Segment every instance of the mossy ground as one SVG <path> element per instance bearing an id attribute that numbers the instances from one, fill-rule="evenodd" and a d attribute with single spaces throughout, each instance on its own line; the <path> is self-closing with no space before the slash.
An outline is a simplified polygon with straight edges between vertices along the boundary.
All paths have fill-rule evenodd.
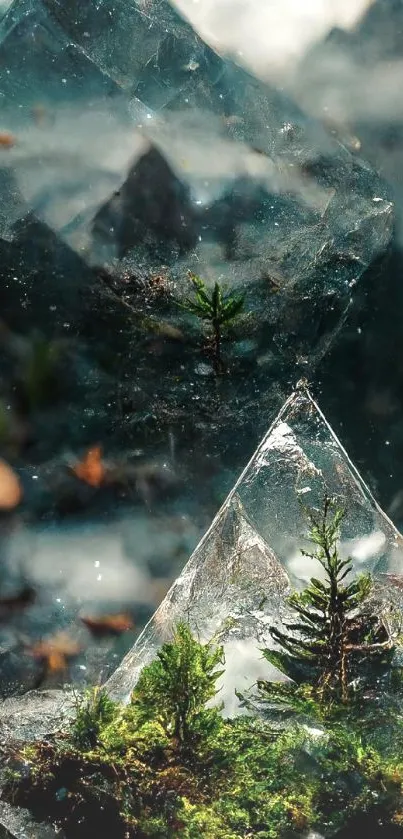
<path id="1" fill-rule="evenodd" d="M 261 701 L 259 714 L 223 719 L 221 706 L 211 707 L 224 662 L 223 648 L 198 642 L 185 622 L 177 625 L 173 638 L 141 672 L 128 706 L 115 705 L 101 688 L 89 693 L 78 705 L 76 717 L 68 730 L 51 740 L 17 750 L 9 769 L 9 778 L 3 793 L 10 800 L 29 807 L 36 816 L 62 825 L 69 839 L 98 839 L 101 835 L 121 839 L 291 839 L 315 830 L 329 838 L 344 828 L 364 831 L 367 839 L 380 836 L 379 830 L 392 829 L 403 838 L 403 674 L 398 653 L 399 642 L 381 616 L 369 610 L 370 578 L 344 582 L 352 564 L 338 557 L 339 511 L 329 520 L 332 504 L 327 500 L 321 520 L 312 516 L 311 538 L 327 576 L 324 583 L 314 579 L 302 594 L 293 594 L 288 600 L 300 623 L 285 624 L 286 632 L 270 629 L 283 652 L 264 651 L 265 657 L 279 666 L 289 680 L 281 683 L 258 682 L 256 696 L 240 698 L 247 709 Z"/>
<path id="2" fill-rule="evenodd" d="M 136 699 L 126 708 L 113 703 L 99 690 L 85 699 L 70 730 L 47 741 L 23 748 L 14 758 L 4 795 L 13 802 L 28 807 L 36 817 L 62 825 L 68 837 L 88 839 L 106 835 L 119 839 L 145 839 L 149 837 L 195 839 L 267 839 L 303 835 L 312 827 L 330 836 L 363 815 L 374 825 L 393 824 L 403 832 L 403 719 L 394 715 L 381 729 L 369 728 L 365 734 L 350 720 L 329 722 L 317 729 L 294 724 L 283 730 L 274 730 L 269 722 L 246 716 L 224 721 L 218 711 L 209 711 L 207 730 L 195 724 L 188 742 L 181 742 L 162 721 L 157 702 L 145 721 Z"/>

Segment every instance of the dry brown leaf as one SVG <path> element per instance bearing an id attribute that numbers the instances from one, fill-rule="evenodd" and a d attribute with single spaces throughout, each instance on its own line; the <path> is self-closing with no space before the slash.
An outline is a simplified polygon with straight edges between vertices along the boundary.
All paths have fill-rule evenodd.
<path id="1" fill-rule="evenodd" d="M 104 637 L 110 635 L 119 635 L 134 628 L 134 623 L 130 615 L 126 614 L 118 614 L 116 615 L 108 615 L 97 617 L 88 616 L 86 617 L 81 617 L 81 620 L 94 637 Z"/>
<path id="2" fill-rule="evenodd" d="M 0 510 L 6 511 L 14 509 L 20 502 L 22 498 L 22 487 L 19 478 L 10 466 L 4 461 L 0 459 Z"/>
<path id="3" fill-rule="evenodd" d="M 29 648 L 29 652 L 32 657 L 44 664 L 47 672 L 52 673 L 61 672 L 67 669 L 69 659 L 79 655 L 82 650 L 81 645 L 64 632 L 58 632 L 55 636 L 38 642 L 34 644 Z"/>
<path id="4" fill-rule="evenodd" d="M 80 461 L 72 467 L 73 472 L 79 479 L 93 487 L 100 487 L 104 481 L 105 475 L 105 466 L 102 459 L 102 455 L 103 451 L 101 445 L 97 445 L 88 449 L 81 462 Z"/>
<path id="5" fill-rule="evenodd" d="M 0 132 L 0 148 L 8 149 L 13 147 L 16 142 L 16 137 L 12 133 L 3 131 L 4 132 Z"/>

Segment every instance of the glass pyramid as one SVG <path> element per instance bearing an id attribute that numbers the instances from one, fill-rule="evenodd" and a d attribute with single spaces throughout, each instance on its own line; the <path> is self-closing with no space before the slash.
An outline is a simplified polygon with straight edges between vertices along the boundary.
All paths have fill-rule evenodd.
<path id="1" fill-rule="evenodd" d="M 254 657 L 261 646 L 271 644 L 268 626 L 277 622 L 290 589 L 303 587 L 312 575 L 320 576 L 320 566 L 302 554 L 301 549 L 310 546 L 307 538 L 308 524 L 304 507 L 322 509 L 324 495 L 335 496 L 346 511 L 341 532 L 340 551 L 353 559 L 354 572 L 369 571 L 378 579 L 380 589 L 389 583 L 384 574 L 403 572 L 403 538 L 376 502 L 302 380 L 285 403 L 207 531 L 147 626 L 106 685 L 111 694 L 119 700 L 126 700 L 134 686 L 140 669 L 151 660 L 162 643 L 170 639 L 173 627 L 179 619 L 186 619 L 199 640 L 213 639 L 224 645 L 228 673 L 228 659 L 246 655 L 250 678 L 260 673 Z M 263 672 L 268 677 L 268 664 L 264 661 Z"/>

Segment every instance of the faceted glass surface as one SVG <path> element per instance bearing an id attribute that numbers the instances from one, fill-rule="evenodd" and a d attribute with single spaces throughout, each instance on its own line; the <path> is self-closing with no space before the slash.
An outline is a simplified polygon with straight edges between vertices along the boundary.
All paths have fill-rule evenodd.
<path id="1" fill-rule="evenodd" d="M 18 484 L 21 501 L 0 511 L 0 729 L 2 740 L 48 737 L 72 711 L 71 691 L 106 680 L 111 695 L 126 702 L 142 667 L 150 661 L 180 619 L 188 621 L 197 638 L 223 643 L 227 665 L 219 696 L 229 717 L 240 712 L 233 688 L 247 689 L 259 678 L 280 677 L 262 658 L 261 648 L 272 644 L 271 628 L 289 615 L 287 596 L 322 570 L 302 553 L 310 547 L 305 506 L 320 509 L 326 492 L 347 509 L 338 550 L 352 559 L 354 575 L 367 570 L 375 578 L 371 606 L 403 614 L 403 539 L 383 509 L 403 526 L 403 250 L 402 246 L 403 170 L 403 0 L 356 0 L 297 4 L 296 0 L 200 0 L 197 20 L 210 13 L 222 30 L 203 36 L 168 0 L 0 0 L 0 497 L 2 469 Z M 217 322 L 189 311 L 192 271 L 204 281 L 205 293 L 243 296 L 243 311 L 217 335 Z M 0 822 L 12 837 L 53 837 L 53 828 L 33 826 L 28 815 L 0 800 Z M 128 612 L 130 631 L 100 637 L 88 627 Z M 66 648 L 80 651 L 43 662 L 36 647 L 61 637 Z M 35 598 L 3 621 L 4 598 L 17 596 L 28 583 Z M 255 21 L 253 75 L 245 65 Z M 300 377 L 307 376 L 322 408 L 316 403 Z M 191 16 L 192 0 L 179 0 Z"/>
<path id="2" fill-rule="evenodd" d="M 309 547 L 307 517 L 303 507 L 321 510 L 325 496 L 334 497 L 346 512 L 341 531 L 340 552 L 353 559 L 353 573 L 368 571 L 374 575 L 403 572 L 403 538 L 378 505 L 306 387 L 302 385 L 286 402 L 182 572 L 131 651 L 107 683 L 113 695 L 126 699 L 134 686 L 140 668 L 153 658 L 159 645 L 170 638 L 177 620 L 186 620 L 202 640 L 215 639 L 231 649 L 233 640 L 270 646 L 267 624 L 275 624 L 287 593 L 306 584 L 312 576 L 322 577 L 319 563 L 304 556 L 299 549 Z M 251 675 L 255 675 L 255 663 L 252 659 Z"/>

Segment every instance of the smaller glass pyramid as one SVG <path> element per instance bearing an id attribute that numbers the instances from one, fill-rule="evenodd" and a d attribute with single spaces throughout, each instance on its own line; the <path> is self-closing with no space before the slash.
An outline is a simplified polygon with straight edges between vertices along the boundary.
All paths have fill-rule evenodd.
<path id="1" fill-rule="evenodd" d="M 353 559 L 354 572 L 368 571 L 375 575 L 403 572 L 403 538 L 378 505 L 302 380 L 284 405 L 204 536 L 134 646 L 105 685 L 111 695 L 122 701 L 127 700 L 136 682 L 140 669 L 154 657 L 159 646 L 171 637 L 172 628 L 181 619 L 188 621 L 196 636 L 203 641 L 213 639 L 222 644 L 226 653 L 272 645 L 267 626 L 277 623 L 287 594 L 291 589 L 303 587 L 311 576 L 320 576 L 320 567 L 300 552 L 307 545 L 308 521 L 303 507 L 322 509 L 324 495 L 336 496 L 346 513 L 342 526 L 340 551 Z M 256 679 L 256 662 L 251 663 L 251 673 Z M 268 664 L 264 662 L 264 674 L 268 677 Z"/>

